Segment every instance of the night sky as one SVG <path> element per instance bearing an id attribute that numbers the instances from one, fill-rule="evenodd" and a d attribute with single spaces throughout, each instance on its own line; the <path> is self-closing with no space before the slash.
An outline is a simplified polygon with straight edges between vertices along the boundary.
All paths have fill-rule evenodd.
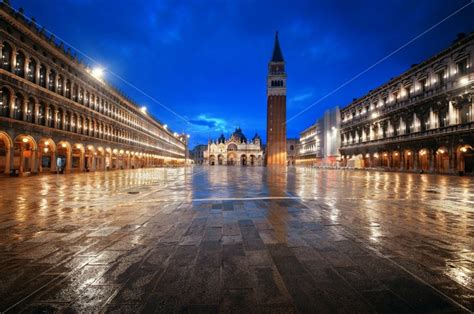
<path id="1" fill-rule="evenodd" d="M 374 63 L 466 4 L 470 0 L 346 1 L 249 1 L 239 0 L 195 1 L 15 0 L 11 0 L 14 8 L 24 7 L 26 16 L 34 16 L 37 22 L 99 62 L 102 67 L 119 75 L 186 119 L 187 123 L 106 71 L 106 80 L 118 87 L 140 105 L 145 105 L 152 114 L 175 131 L 191 133 L 191 147 L 217 137 L 222 131 L 227 136 L 239 125 L 249 138 L 257 132 L 265 139 L 266 115 L 266 84 L 267 66 L 273 49 L 274 33 L 278 29 L 288 77 L 287 117 L 290 118 Z M 474 31 L 474 3 L 407 47 L 289 123 L 287 127 L 288 137 L 297 137 L 299 132 L 314 122 L 326 109 L 338 105 L 343 108 L 354 98 L 359 97 L 451 44 L 458 33 Z M 94 64 L 83 57 L 90 65 Z"/>

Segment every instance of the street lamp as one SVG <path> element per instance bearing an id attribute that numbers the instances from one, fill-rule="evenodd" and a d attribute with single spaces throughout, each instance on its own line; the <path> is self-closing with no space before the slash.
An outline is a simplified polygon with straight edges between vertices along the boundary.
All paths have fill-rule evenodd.
<path id="1" fill-rule="evenodd" d="M 101 81 L 103 80 L 104 73 L 104 69 L 101 67 L 94 67 L 90 73 L 93 77 Z"/>

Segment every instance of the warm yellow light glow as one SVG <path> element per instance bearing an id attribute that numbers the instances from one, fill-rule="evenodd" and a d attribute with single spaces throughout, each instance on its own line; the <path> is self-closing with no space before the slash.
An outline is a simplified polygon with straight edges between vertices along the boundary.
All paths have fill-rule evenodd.
<path id="1" fill-rule="evenodd" d="M 104 75 L 104 69 L 100 67 L 96 67 L 92 69 L 90 73 L 93 77 L 99 80 L 102 80 Z"/>
<path id="2" fill-rule="evenodd" d="M 44 145 L 48 146 L 50 144 L 48 143 L 50 142 L 46 141 L 45 140 Z"/>
<path id="3" fill-rule="evenodd" d="M 21 140 L 25 143 L 27 143 L 29 140 L 26 138 L 24 138 Z"/>
<path id="4" fill-rule="evenodd" d="M 62 147 L 65 148 L 66 148 L 67 145 L 64 143 L 62 143 Z"/>
<path id="5" fill-rule="evenodd" d="M 463 84 L 463 86 L 468 84 L 469 83 L 469 79 L 466 77 L 464 77 L 460 79 L 459 82 L 462 86 Z"/>
<path id="6" fill-rule="evenodd" d="M 92 145 L 89 145 L 88 148 L 90 150 L 92 150 L 93 146 L 92 148 Z"/>

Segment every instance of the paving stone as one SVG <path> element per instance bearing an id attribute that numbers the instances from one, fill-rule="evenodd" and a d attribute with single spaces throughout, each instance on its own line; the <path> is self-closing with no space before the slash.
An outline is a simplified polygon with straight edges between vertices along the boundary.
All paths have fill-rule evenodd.
<path id="1" fill-rule="evenodd" d="M 336 312 L 440 312 L 453 313 L 474 311 L 473 283 L 471 276 L 474 271 L 474 245 L 472 241 L 474 182 L 471 178 L 409 174 L 288 168 L 285 177 L 269 168 L 249 167 L 208 167 L 187 176 L 180 176 L 182 169 L 148 169 L 64 175 L 57 187 L 55 178 L 48 176 L 0 179 L 0 187 L 21 192 L 0 194 L 0 312 L 13 306 L 10 312 L 128 312 L 163 313 L 174 312 L 313 313 Z M 302 199 L 267 199 L 275 196 L 284 197 L 290 196 Z M 439 194 L 425 194 L 426 189 L 439 190 Z M 140 194 L 127 194 L 138 189 Z"/>

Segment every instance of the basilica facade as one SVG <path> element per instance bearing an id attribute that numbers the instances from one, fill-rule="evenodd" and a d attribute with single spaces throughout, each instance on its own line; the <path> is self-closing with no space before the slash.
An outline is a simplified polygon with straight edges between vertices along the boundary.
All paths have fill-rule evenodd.
<path id="1" fill-rule="evenodd" d="M 264 163 L 264 151 L 262 145 L 262 141 L 259 135 L 256 133 L 252 140 L 248 140 L 240 128 L 237 128 L 228 139 L 223 134 L 217 139 L 208 143 L 207 151 L 204 152 L 204 164 L 207 164 L 211 166 L 219 165 L 238 166 L 262 166 Z"/>

